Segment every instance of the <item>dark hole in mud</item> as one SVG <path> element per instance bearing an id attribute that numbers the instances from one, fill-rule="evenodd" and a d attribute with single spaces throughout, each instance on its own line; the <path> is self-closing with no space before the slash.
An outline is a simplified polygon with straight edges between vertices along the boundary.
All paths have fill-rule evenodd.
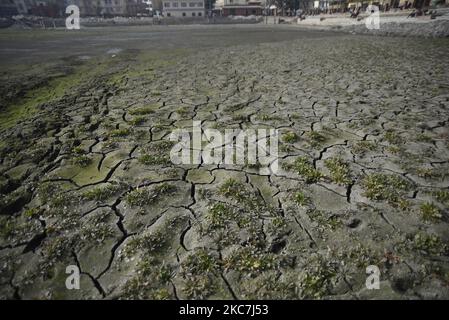
<path id="1" fill-rule="evenodd" d="M 392 289 L 400 293 L 404 293 L 409 289 L 412 287 L 413 280 L 406 278 L 401 278 L 397 279 L 394 279 L 392 282 Z"/>
<path id="2" fill-rule="evenodd" d="M 352 229 L 356 228 L 360 225 L 362 221 L 358 219 L 352 219 L 348 222 L 347 226 Z"/>
<path id="3" fill-rule="evenodd" d="M 287 243 L 285 239 L 281 239 L 283 240 L 277 240 L 272 243 L 270 247 L 270 251 L 277 254 L 285 247 Z"/>
<path id="4" fill-rule="evenodd" d="M 42 242 L 46 237 L 46 233 L 42 233 L 42 234 L 37 235 L 30 240 L 30 241 L 25 248 L 24 247 L 23 253 L 26 253 L 34 250 L 39 247 Z"/>

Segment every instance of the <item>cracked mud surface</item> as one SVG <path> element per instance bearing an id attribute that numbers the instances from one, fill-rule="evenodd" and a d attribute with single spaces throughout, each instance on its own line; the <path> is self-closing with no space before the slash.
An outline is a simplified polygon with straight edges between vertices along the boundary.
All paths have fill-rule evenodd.
<path id="1" fill-rule="evenodd" d="M 263 40 L 244 44 L 244 29 L 239 43 L 198 49 L 183 46 L 149 51 L 130 45 L 114 57 L 68 58 L 61 62 L 42 64 L 19 73 L 8 70 L 2 73 L 2 101 L 0 156 L 0 294 L 1 298 L 40 299 L 138 298 L 143 299 L 284 299 L 449 298 L 448 228 L 449 210 L 449 124 L 448 41 L 323 34 L 286 41 Z M 281 135 L 279 146 L 280 171 L 276 174 L 262 175 L 256 166 L 173 165 L 169 160 L 169 135 L 176 127 L 191 130 L 193 120 L 202 121 L 203 128 L 279 128 Z M 81 270 L 81 290 L 65 289 L 65 267 L 76 264 Z M 377 265 L 381 272 L 380 290 L 366 290 L 366 266 Z M 191 33 L 192 40 L 206 31 L 201 29 Z M 220 43 L 220 31 L 212 34 Z M 231 31 L 225 28 L 222 37 Z"/>

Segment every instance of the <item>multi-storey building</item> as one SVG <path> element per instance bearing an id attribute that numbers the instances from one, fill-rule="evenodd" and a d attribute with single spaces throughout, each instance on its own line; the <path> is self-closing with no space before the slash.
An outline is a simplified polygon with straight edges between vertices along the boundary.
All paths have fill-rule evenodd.
<path id="1" fill-rule="evenodd" d="M 221 11 L 223 16 L 243 16 L 258 15 L 262 15 L 264 10 L 266 0 L 223 0 L 219 3 Z"/>
<path id="2" fill-rule="evenodd" d="M 80 10 L 80 15 L 83 16 L 92 16 L 99 15 L 101 11 L 101 8 L 96 3 L 100 1 L 84 0 L 66 0 L 66 5 L 77 5 Z"/>
<path id="3" fill-rule="evenodd" d="M 204 0 L 163 0 L 163 12 L 166 17 L 204 17 L 205 11 Z"/>

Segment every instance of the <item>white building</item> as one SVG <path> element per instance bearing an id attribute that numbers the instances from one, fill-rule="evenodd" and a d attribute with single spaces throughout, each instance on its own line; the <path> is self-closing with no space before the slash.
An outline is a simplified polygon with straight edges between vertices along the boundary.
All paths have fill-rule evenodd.
<path id="1" fill-rule="evenodd" d="M 266 5 L 266 0 L 217 0 L 214 9 L 221 12 L 221 15 L 226 16 L 243 16 L 258 15 L 262 15 Z"/>
<path id="2" fill-rule="evenodd" d="M 205 5 L 204 0 L 163 0 L 163 12 L 166 17 L 205 17 Z"/>

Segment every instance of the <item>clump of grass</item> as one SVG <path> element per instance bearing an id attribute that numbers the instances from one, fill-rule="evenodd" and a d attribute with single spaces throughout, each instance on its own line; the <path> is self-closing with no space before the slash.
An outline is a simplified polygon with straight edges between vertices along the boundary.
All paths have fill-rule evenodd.
<path id="1" fill-rule="evenodd" d="M 41 211 L 40 209 L 36 208 L 30 208 L 24 212 L 24 215 L 28 218 L 33 219 L 31 218 L 36 218 L 40 215 Z"/>
<path id="2" fill-rule="evenodd" d="M 204 249 L 199 249 L 194 252 L 185 258 L 181 265 L 183 274 L 186 276 L 197 276 L 201 275 L 212 274 L 219 270 L 220 265 L 218 260 L 215 256 L 208 252 Z"/>
<path id="3" fill-rule="evenodd" d="M 172 296 L 165 286 L 170 282 L 173 274 L 170 266 L 163 264 L 165 263 L 160 264 L 154 257 L 144 257 L 137 265 L 136 272 L 136 276 L 127 281 L 124 286 L 121 298 L 134 299 L 166 300 L 172 299 Z"/>
<path id="4" fill-rule="evenodd" d="M 226 227 L 227 223 L 229 223 L 234 217 L 235 219 L 235 213 L 233 209 L 223 203 L 214 203 L 210 208 L 208 212 L 207 219 L 209 223 L 209 228 L 214 229 L 218 229 Z"/>
<path id="5" fill-rule="evenodd" d="M 157 272 L 156 277 L 159 282 L 165 284 L 170 282 L 173 277 L 174 273 L 171 267 L 167 265 L 163 264 L 157 268 Z"/>
<path id="6" fill-rule="evenodd" d="M 356 246 L 349 248 L 345 248 L 342 250 L 337 252 L 337 256 L 338 260 L 342 261 L 346 265 L 353 265 L 358 268 L 364 269 L 369 265 L 378 265 L 381 263 L 382 257 L 380 253 L 376 251 L 369 247 L 367 247 L 361 244 L 357 244 Z"/>
<path id="7" fill-rule="evenodd" d="M 298 141 L 298 137 L 296 133 L 291 131 L 286 133 L 282 136 L 282 141 L 286 143 L 294 143 Z"/>
<path id="8" fill-rule="evenodd" d="M 245 248 L 237 249 L 233 253 L 224 260 L 224 265 L 225 269 L 230 270 L 236 270 L 236 271 L 249 273 L 249 275 L 255 275 L 263 271 L 274 268 L 276 265 L 275 259 L 273 254 L 261 252 L 255 248 L 251 247 L 243 247 Z"/>
<path id="9" fill-rule="evenodd" d="M 263 121 L 270 121 L 281 120 L 282 118 L 278 116 L 265 114 L 261 114 L 263 115 L 259 115 L 258 118 L 259 119 Z"/>
<path id="10" fill-rule="evenodd" d="M 288 166 L 289 169 L 293 169 L 295 171 L 301 176 L 304 178 L 306 183 L 315 183 L 319 181 L 322 177 L 322 173 L 315 169 L 313 166 L 306 157 L 298 157 L 293 164 Z"/>
<path id="11" fill-rule="evenodd" d="M 334 230 L 343 225 L 343 224 L 340 218 L 339 218 L 335 215 L 328 215 L 324 212 L 319 210 L 309 210 L 308 214 L 312 221 L 316 222 L 318 226 L 318 229 L 322 230 L 325 229 L 329 229 Z"/>
<path id="12" fill-rule="evenodd" d="M 111 137 L 125 137 L 129 135 L 130 133 L 130 129 L 128 128 L 124 128 L 122 129 L 116 129 L 109 132 L 111 133 L 109 133 Z"/>
<path id="13" fill-rule="evenodd" d="M 87 200 L 94 201 L 103 201 L 108 199 L 118 191 L 120 190 L 120 186 L 111 184 L 104 187 L 98 187 L 85 192 L 84 192 L 82 196 Z"/>
<path id="14" fill-rule="evenodd" d="M 133 126 L 137 126 L 143 124 L 146 120 L 146 118 L 145 117 L 137 116 L 139 117 L 134 117 L 130 122 Z"/>
<path id="15" fill-rule="evenodd" d="M 151 190 L 145 187 L 143 188 L 138 188 L 130 192 L 126 195 L 125 199 L 128 204 L 133 207 L 138 206 L 142 206 L 151 204 L 158 200 L 161 196 L 169 194 L 175 191 L 177 187 L 166 183 L 157 186 Z"/>
<path id="16" fill-rule="evenodd" d="M 385 149 L 391 153 L 396 154 L 401 154 L 403 151 L 400 147 L 392 145 L 393 146 L 389 146 Z"/>
<path id="17" fill-rule="evenodd" d="M 14 235 L 17 227 L 14 219 L 10 218 L 8 219 L 3 219 L 1 220 L 0 229 L 0 237 L 6 240 L 7 240 Z"/>
<path id="18" fill-rule="evenodd" d="M 300 274 L 298 287 L 299 289 L 299 294 L 302 298 L 309 299 L 318 299 L 322 298 L 330 293 L 331 289 L 335 283 L 337 273 L 334 267 L 328 262 L 323 259 L 315 258 L 308 265 L 304 271 Z"/>
<path id="19" fill-rule="evenodd" d="M 441 203 L 449 206 L 449 191 L 440 190 L 438 191 L 433 192 L 434 197 Z"/>
<path id="20" fill-rule="evenodd" d="M 171 150 L 171 148 L 175 145 L 175 141 L 163 140 L 162 141 L 158 141 L 152 144 L 147 149 L 155 152 L 167 152 Z"/>
<path id="21" fill-rule="evenodd" d="M 434 234 L 418 233 L 413 237 L 413 244 L 414 248 L 428 254 L 441 255 L 447 251 L 447 247 L 437 235 Z"/>
<path id="22" fill-rule="evenodd" d="M 242 122 L 247 121 L 247 116 L 243 114 L 235 114 L 232 116 L 232 120 L 235 121 Z"/>
<path id="23" fill-rule="evenodd" d="M 322 134 L 316 131 L 312 131 L 307 133 L 307 137 L 309 138 L 309 142 L 312 147 L 316 147 L 321 145 L 322 143 L 326 142 L 327 138 Z"/>
<path id="24" fill-rule="evenodd" d="M 369 151 L 374 151 L 377 149 L 377 145 L 373 142 L 369 141 L 360 141 L 352 147 L 352 151 L 356 154 L 362 154 Z"/>
<path id="25" fill-rule="evenodd" d="M 341 159 L 339 158 L 330 158 L 325 160 L 325 164 L 328 169 L 329 169 L 332 181 L 338 184 L 345 185 L 349 185 L 351 182 L 350 174 L 349 169 L 349 165 Z"/>
<path id="26" fill-rule="evenodd" d="M 398 133 L 393 130 L 390 129 L 386 131 L 384 135 L 384 140 L 385 140 L 390 144 L 394 145 L 398 145 L 403 143 L 403 139 Z"/>
<path id="27" fill-rule="evenodd" d="M 431 137 L 423 133 L 417 135 L 416 140 L 419 142 L 431 143 L 433 141 Z"/>
<path id="28" fill-rule="evenodd" d="M 420 209 L 421 214 L 424 221 L 432 222 L 439 221 L 442 217 L 440 210 L 435 204 L 426 202 L 426 203 L 421 204 Z"/>
<path id="29" fill-rule="evenodd" d="M 146 154 L 142 154 L 138 159 L 139 162 L 145 165 L 166 165 L 170 164 L 170 160 L 168 156 L 159 154 L 155 155 Z"/>
<path id="30" fill-rule="evenodd" d="M 72 154 L 78 155 L 82 155 L 85 154 L 85 150 L 82 147 L 78 146 L 72 149 Z"/>
<path id="31" fill-rule="evenodd" d="M 213 294 L 215 290 L 215 286 L 213 282 L 209 276 L 201 275 L 199 276 L 191 277 L 187 279 L 182 290 L 186 296 L 190 299 L 202 299 L 206 298 L 212 294 Z"/>
<path id="32" fill-rule="evenodd" d="M 243 299 L 256 300 L 291 300 L 298 299 L 296 281 L 295 277 L 288 275 L 281 278 L 274 272 L 267 272 L 256 278 L 245 279 L 242 284 L 243 291 L 242 296 Z"/>
<path id="33" fill-rule="evenodd" d="M 177 113 L 180 115 L 186 115 L 191 111 L 186 107 L 181 107 L 177 109 L 176 112 Z"/>
<path id="34" fill-rule="evenodd" d="M 140 251 L 143 251 L 149 253 L 157 253 L 161 251 L 165 246 L 167 242 L 167 238 L 165 234 L 160 231 L 156 231 L 149 234 L 131 239 L 124 249 L 123 254 L 127 257 L 133 256 Z"/>
<path id="35" fill-rule="evenodd" d="M 83 168 L 88 166 L 92 163 L 92 159 L 87 155 L 80 155 L 73 158 L 72 157 L 72 162 L 73 164 Z"/>
<path id="36" fill-rule="evenodd" d="M 150 114 L 155 112 L 153 106 L 145 106 L 143 107 L 135 108 L 129 111 L 130 114 L 133 115 L 137 115 L 141 116 Z"/>
<path id="37" fill-rule="evenodd" d="M 431 178 L 435 176 L 435 171 L 431 168 L 420 167 L 414 169 L 415 173 L 420 177 L 426 179 Z"/>
<path id="38" fill-rule="evenodd" d="M 298 191 L 299 192 L 294 193 L 293 197 L 293 201 L 296 203 L 301 206 L 305 206 L 309 203 L 310 199 L 302 192 Z"/>
<path id="39" fill-rule="evenodd" d="M 411 184 L 407 181 L 395 175 L 391 175 L 377 173 L 366 176 L 362 183 L 365 190 L 365 195 L 369 198 L 373 200 L 386 200 L 393 204 L 397 204 L 403 194 L 407 191 L 411 189 Z"/>
<path id="40" fill-rule="evenodd" d="M 232 178 L 226 180 L 224 184 L 219 188 L 219 193 L 228 198 L 230 198 L 234 199 L 238 201 L 244 201 L 246 200 L 248 196 L 248 192 L 243 183 L 239 182 Z"/>

